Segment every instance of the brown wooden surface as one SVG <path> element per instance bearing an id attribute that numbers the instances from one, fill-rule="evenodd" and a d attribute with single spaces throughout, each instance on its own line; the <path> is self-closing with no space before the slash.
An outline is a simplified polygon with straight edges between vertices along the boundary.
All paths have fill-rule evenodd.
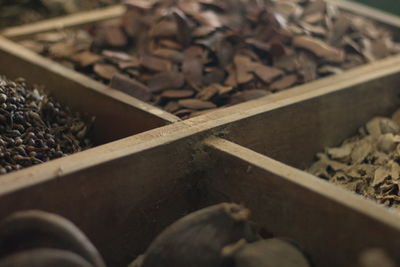
<path id="1" fill-rule="evenodd" d="M 28 50 L 3 38 L 0 38 L 0 54 L 3 64 L 0 64 L 0 73 L 10 78 L 22 77 L 26 78 L 28 82 L 42 85 L 63 104 L 68 105 L 71 109 L 85 113 L 89 113 L 97 118 L 94 126 L 93 135 L 94 140 L 97 144 L 101 144 L 134 134 L 165 125 L 170 122 L 177 121 L 176 117 L 148 104 L 142 102 L 117 91 L 109 88 L 78 73 L 63 67 L 56 63 L 39 56 Z"/>
<path id="2" fill-rule="evenodd" d="M 335 5 L 342 9 L 350 11 L 355 13 L 375 20 L 385 24 L 393 26 L 399 28 L 400 26 L 400 17 L 368 6 L 363 4 L 358 3 L 346 0 L 324 0 L 327 2 Z"/>
<path id="3" fill-rule="evenodd" d="M 6 183 L 1 184 L 0 219 L 12 212 L 25 209 L 39 209 L 57 213 L 70 219 L 88 235 L 103 256 L 110 267 L 117 266 L 125 266 L 139 254 L 144 252 L 150 241 L 165 227 L 189 211 L 195 209 L 195 196 L 190 193 L 190 177 L 183 179 L 190 169 L 191 159 L 191 140 L 187 139 L 174 143 L 159 145 L 152 145 L 149 141 L 145 149 L 141 144 L 133 146 L 128 154 L 115 160 L 108 161 L 94 167 L 82 168 L 73 172 L 64 174 L 60 172 L 59 177 L 38 181 L 21 182 L 22 187 L 15 191 L 9 191 Z M 71 164 L 80 155 L 91 151 L 86 151 L 71 156 Z M 43 164 L 43 170 L 56 161 Z M 18 177 L 14 176 L 14 182 L 18 183 Z M 89 160 L 86 156 L 82 158 Z"/>
<path id="4" fill-rule="evenodd" d="M 116 5 L 109 7 L 85 12 L 77 13 L 69 15 L 28 24 L 20 26 L 9 27 L 1 32 L 0 34 L 6 37 L 11 39 L 18 40 L 30 37 L 38 33 L 62 29 L 78 27 L 93 23 L 94 22 L 102 21 L 119 17 L 125 12 L 125 7 L 121 5 Z"/>
<path id="5" fill-rule="evenodd" d="M 213 138 L 207 141 L 210 153 L 209 160 L 215 164 L 204 173 L 205 180 L 204 184 L 205 192 L 209 193 L 203 200 L 203 205 L 225 201 L 233 201 L 242 203 L 251 209 L 254 222 L 276 236 L 289 238 L 297 242 L 311 258 L 316 267 L 356 267 L 359 253 L 366 249 L 376 247 L 383 248 L 395 261 L 400 262 L 400 255 L 397 250 L 400 245 L 400 215 L 390 212 L 372 202 L 354 194 L 343 190 L 315 177 L 222 139 Z"/>

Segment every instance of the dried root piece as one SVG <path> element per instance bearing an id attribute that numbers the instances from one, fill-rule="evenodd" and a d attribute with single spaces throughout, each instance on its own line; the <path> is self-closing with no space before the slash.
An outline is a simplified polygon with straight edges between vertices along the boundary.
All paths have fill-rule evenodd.
<path id="1" fill-rule="evenodd" d="M 52 267 L 56 266 L 59 267 L 92 267 L 92 265 L 83 258 L 76 254 L 69 251 L 56 249 L 35 249 L 21 252 L 13 254 L 0 260 L 0 267 Z"/>
<path id="2" fill-rule="evenodd" d="M 246 241 L 242 240 L 236 243 L 225 247 L 222 252 L 223 256 L 232 263 L 234 267 L 311 267 L 308 261 L 301 251 L 290 242 L 280 239 L 265 239 L 267 240 L 262 240 L 252 243 L 247 243 Z"/>
<path id="3" fill-rule="evenodd" d="M 156 267 L 160 266 L 189 267 L 217 267 L 221 266 L 222 260 L 221 250 L 227 245 L 243 239 L 250 242 L 254 241 L 258 238 L 251 230 L 247 221 L 249 214 L 249 210 L 240 205 L 227 203 L 223 203 L 215 206 L 208 207 L 190 214 L 182 218 L 167 228 L 155 239 L 146 252 L 141 267 Z"/>
<path id="4" fill-rule="evenodd" d="M 86 260 L 96 267 L 105 267 L 105 263 L 97 250 L 84 234 L 71 222 L 60 216 L 42 211 L 32 210 L 28 211 L 16 212 L 8 217 L 0 223 L 0 256 L 4 256 L 16 251 L 20 251 L 27 248 L 38 247 L 50 247 L 61 248 L 72 251 Z"/>

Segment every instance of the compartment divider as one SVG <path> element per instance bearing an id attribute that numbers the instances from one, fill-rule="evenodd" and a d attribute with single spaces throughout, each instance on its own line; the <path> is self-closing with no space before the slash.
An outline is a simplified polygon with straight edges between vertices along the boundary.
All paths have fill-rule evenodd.
<path id="1" fill-rule="evenodd" d="M 120 17 L 122 15 L 123 15 L 126 9 L 123 5 L 114 5 L 109 7 L 97 9 L 90 11 L 82 12 L 64 16 L 56 18 L 49 19 L 37 22 L 20 26 L 16 26 L 7 28 L 3 30 L 0 34 L 5 37 L 12 39 L 17 40 L 28 38 L 38 33 L 46 32 L 55 30 L 71 28 L 82 26 L 93 23 Z"/>

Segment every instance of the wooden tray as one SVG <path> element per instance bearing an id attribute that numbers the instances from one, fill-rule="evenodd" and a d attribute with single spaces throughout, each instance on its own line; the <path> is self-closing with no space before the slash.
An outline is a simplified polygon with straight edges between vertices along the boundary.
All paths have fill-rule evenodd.
<path id="1" fill-rule="evenodd" d="M 368 248 L 381 247 L 396 261 L 400 261 L 397 249 L 400 244 L 400 215 L 302 171 L 311 163 L 314 154 L 327 146 L 335 145 L 355 132 L 358 127 L 375 115 L 387 115 L 400 106 L 400 55 L 354 69 L 340 75 L 332 76 L 273 95 L 183 121 L 159 109 L 127 96 L 31 52 L 5 38 L 0 38 L 0 60 L 9 63 L 0 65 L 0 73 L 12 77 L 22 76 L 35 83 L 43 84 L 60 100 L 74 109 L 98 116 L 94 134 L 98 147 L 2 176 L 0 180 L 0 219 L 12 212 L 25 209 L 40 209 L 57 213 L 70 219 L 78 225 L 96 245 L 110 266 L 125 266 L 146 248 L 150 241 L 166 226 L 184 214 L 210 204 L 226 201 L 242 202 L 253 211 L 253 221 L 267 232 L 295 240 L 310 256 L 316 267 L 357 266 L 359 253 Z M 25 31 L 22 35 L 11 35 L 11 28 L 3 33 L 14 38 L 47 29 Z M 108 9 L 119 14 L 121 6 Z M 381 15 L 381 21 L 389 23 L 388 18 Z M 379 12 L 367 10 L 378 16 Z"/>

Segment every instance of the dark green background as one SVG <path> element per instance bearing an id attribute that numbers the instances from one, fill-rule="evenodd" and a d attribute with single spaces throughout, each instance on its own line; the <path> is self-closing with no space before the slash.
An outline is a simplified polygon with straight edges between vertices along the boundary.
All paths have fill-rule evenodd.
<path id="1" fill-rule="evenodd" d="M 389 12 L 399 15 L 400 15 L 400 0 L 355 0 L 355 1 L 375 7 L 383 10 Z"/>

